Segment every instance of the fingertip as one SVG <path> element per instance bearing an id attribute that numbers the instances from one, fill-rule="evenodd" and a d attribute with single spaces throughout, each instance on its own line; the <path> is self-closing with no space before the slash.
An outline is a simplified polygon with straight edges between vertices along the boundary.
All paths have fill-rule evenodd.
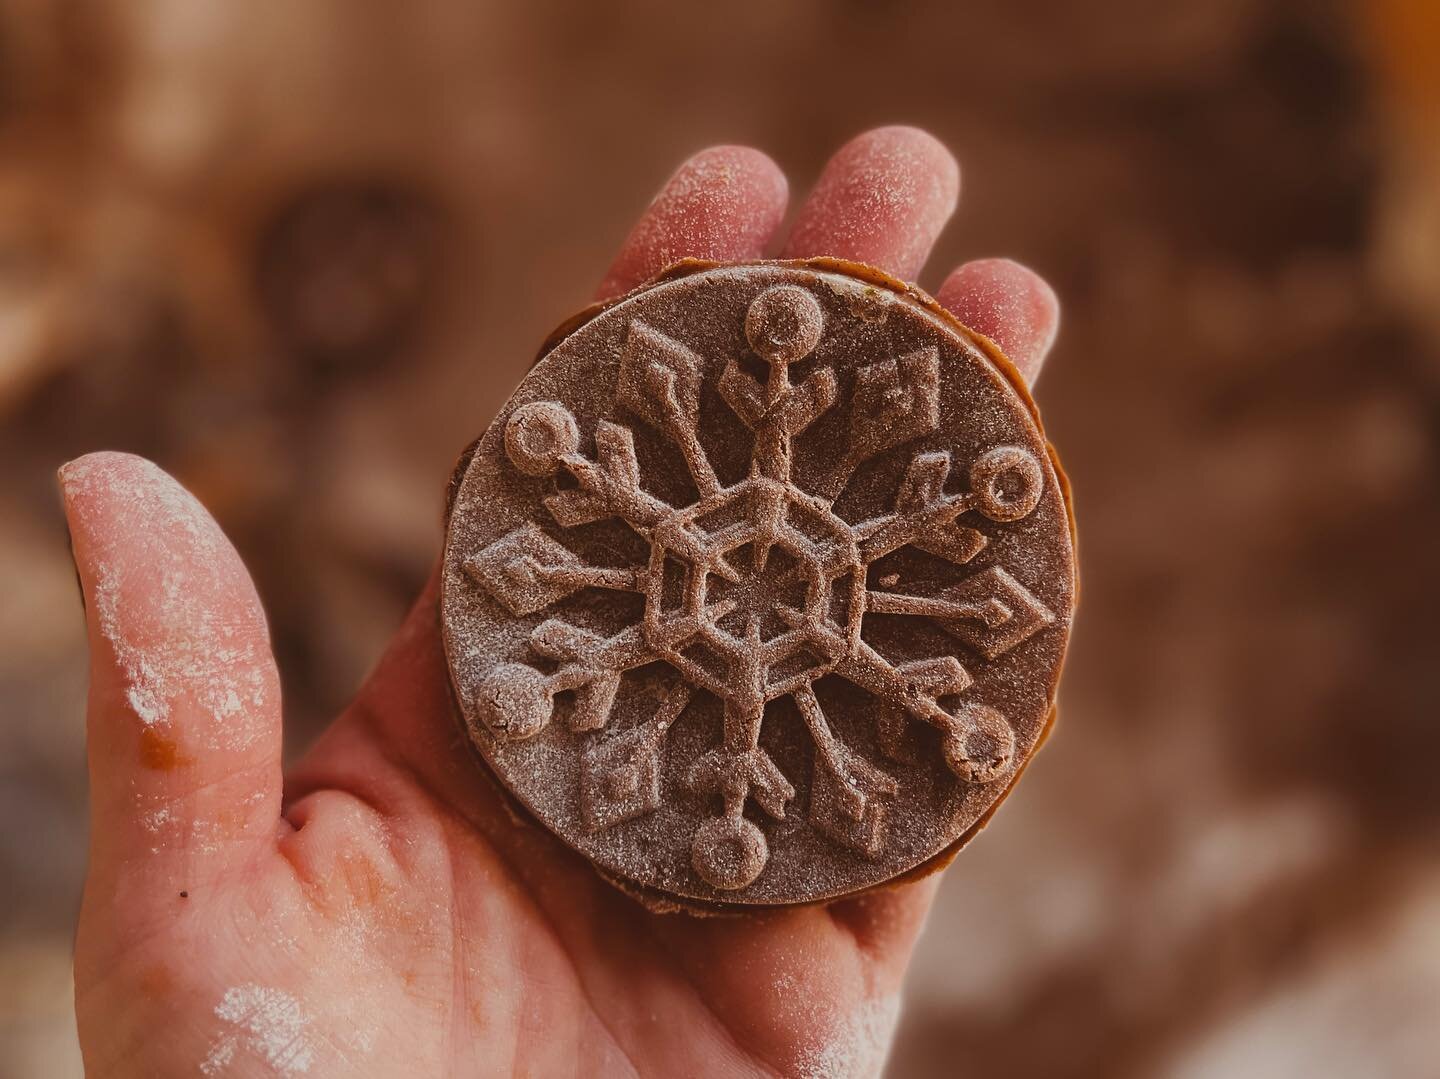
<path id="1" fill-rule="evenodd" d="M 227 635 L 265 629 L 263 614 L 243 564 L 216 522 L 188 490 L 157 465 L 144 458 L 123 452 L 101 451 L 67 462 L 57 471 L 77 569 L 103 623 L 100 629 L 126 627 L 136 636 L 180 634 L 196 629 L 189 621 L 209 623 L 223 616 Z"/>
<path id="2" fill-rule="evenodd" d="M 859 139 L 865 139 L 873 153 L 909 159 L 909 167 L 917 174 L 932 177 L 937 189 L 937 205 L 948 219 L 958 206 L 961 184 L 961 173 L 958 160 L 943 142 L 926 130 L 908 125 L 890 125 L 874 129 Z"/>
<path id="3" fill-rule="evenodd" d="M 1044 279 L 1024 265 L 1006 258 L 991 258 L 967 262 L 952 272 L 937 293 L 937 300 L 966 325 L 994 341 L 1014 364 L 1029 385 L 1033 385 L 1058 334 L 1060 319 L 1060 305 L 1056 293 Z"/>
<path id="4" fill-rule="evenodd" d="M 109 487 L 113 480 L 128 471 L 140 471 L 146 467 L 156 468 L 152 463 L 134 455 L 115 451 L 101 451 L 84 455 L 61 465 L 57 471 L 57 478 L 68 523 L 73 531 L 87 524 L 91 507 L 95 498 Z"/>
<path id="5" fill-rule="evenodd" d="M 788 181 L 779 166 L 765 153 L 748 146 L 724 145 L 704 149 L 684 162 L 661 188 L 627 238 L 596 294 L 603 299 L 625 292 L 682 258 L 696 258 L 728 261 L 760 257 L 784 217 L 788 203 Z"/>
<path id="6" fill-rule="evenodd" d="M 743 145 L 719 145 L 702 151 L 693 159 L 709 169 L 727 172 L 737 177 L 746 177 L 755 199 L 754 206 L 765 211 L 768 218 L 777 222 L 782 217 L 788 204 L 789 188 L 788 180 L 783 170 L 769 155 L 754 147 Z"/>
<path id="7" fill-rule="evenodd" d="M 961 182 L 959 163 L 947 147 L 930 133 L 911 126 L 895 125 L 868 130 L 847 143 L 830 159 L 798 216 L 785 246 L 788 257 L 835 256 L 875 265 L 902 278 L 913 279 L 923 266 L 933 245 L 958 205 Z"/>

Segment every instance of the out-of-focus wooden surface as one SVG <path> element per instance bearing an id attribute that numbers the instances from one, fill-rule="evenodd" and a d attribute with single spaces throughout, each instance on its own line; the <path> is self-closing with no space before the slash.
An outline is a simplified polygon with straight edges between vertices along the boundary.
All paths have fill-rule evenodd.
<path id="1" fill-rule="evenodd" d="M 761 145 L 790 170 L 798 195 L 839 141 L 874 122 L 917 122 L 954 146 L 965 169 L 962 209 L 923 283 L 967 257 L 1011 253 L 1048 275 L 1065 302 L 1061 340 L 1038 396 L 1076 485 L 1086 591 L 1056 736 L 992 826 L 950 870 L 911 978 L 893 1076 L 1422 1076 L 1440 1059 L 1440 885 L 1434 672 L 1437 645 L 1440 393 L 1440 28 L 1428 0 L 1379 0 L 1362 7 L 1294 0 L 863 4 L 587 5 L 434 2 L 406 5 L 0 0 L 0 882 L 0 1056 L 5 1074 L 63 1076 L 77 1067 L 67 1001 L 70 933 L 84 861 L 83 630 L 52 481 L 54 466 L 86 449 L 125 448 L 150 455 L 190 484 L 237 541 L 265 595 L 285 680 L 290 747 L 303 747 L 370 665 L 434 557 L 444 479 L 554 323 L 586 300 L 632 218 L 681 156 L 717 140 Z"/>

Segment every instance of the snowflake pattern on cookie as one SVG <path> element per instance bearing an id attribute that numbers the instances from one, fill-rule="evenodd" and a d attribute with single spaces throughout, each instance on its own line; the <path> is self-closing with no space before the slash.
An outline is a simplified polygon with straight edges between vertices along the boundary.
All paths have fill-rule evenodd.
<path id="1" fill-rule="evenodd" d="M 971 522 L 1003 528 L 1033 513 L 1053 476 L 1029 446 L 1000 442 L 963 461 L 947 450 L 913 449 L 883 511 L 852 522 L 836 512 L 836 502 L 869 460 L 916 443 L 941 426 L 941 357 L 935 344 L 874 358 L 846 372 L 808 361 L 827 329 L 815 291 L 792 282 L 762 286 L 743 314 L 743 337 L 764 375 L 734 357 L 706 357 L 637 315 L 622 325 L 611 415 L 585 426 L 562 401 L 537 399 L 517 405 L 503 422 L 503 456 L 518 476 L 549 483 L 543 518 L 525 521 L 462 557 L 463 574 L 511 616 L 536 618 L 525 655 L 490 664 L 470 692 L 473 713 L 500 745 L 530 739 L 555 723 L 557 695 L 571 694 L 564 722 L 581 758 L 575 783 L 583 828 L 591 834 L 619 828 L 663 807 L 665 768 L 680 769 L 682 786 L 712 809 L 689 836 L 690 869 L 717 893 L 743 893 L 765 870 L 771 853 L 760 820 L 784 821 L 797 799 L 796 785 L 760 743 L 771 701 L 790 699 L 814 748 L 805 818 L 815 831 L 854 856 L 871 859 L 883 854 L 900 786 L 884 759 L 871 759 L 837 734 L 815 689 L 817 680 L 836 675 L 873 698 L 874 745 L 899 746 L 911 721 L 936 729 L 935 745 L 955 783 L 982 786 L 1008 779 L 1018 762 L 1015 729 L 1000 708 L 966 698 L 976 679 L 971 667 L 995 660 L 1055 624 L 1058 616 L 1004 565 L 992 564 L 931 592 L 896 590 L 898 574 L 869 583 L 872 564 L 907 547 L 964 568 L 987 548 L 987 536 Z M 712 368 L 719 397 L 753 440 L 746 474 L 722 480 L 705 449 L 701 386 Z M 884 656 L 863 631 L 872 614 L 927 620 L 971 654 Z M 661 433 L 684 468 L 697 497 L 680 505 L 650 492 L 636 447 L 636 423 Z M 642 539 L 647 555 L 627 565 L 594 565 L 565 542 L 567 532 L 613 518 Z M 602 634 L 565 618 L 563 601 L 586 590 L 634 593 L 642 613 L 616 633 Z M 626 673 L 660 662 L 673 674 L 649 716 L 617 733 L 607 729 Z M 693 759 L 676 763 L 665 746 L 705 693 L 723 704 L 720 738 Z M 822 416 L 838 406 L 849 415 L 845 439 L 828 453 L 828 466 L 801 483 L 793 466 L 798 446 Z"/>

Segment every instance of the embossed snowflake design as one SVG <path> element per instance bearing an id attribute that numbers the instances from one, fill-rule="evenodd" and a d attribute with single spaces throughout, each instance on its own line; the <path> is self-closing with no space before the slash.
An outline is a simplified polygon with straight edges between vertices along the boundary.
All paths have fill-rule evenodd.
<path id="1" fill-rule="evenodd" d="M 792 445 L 838 398 L 837 374 L 824 366 L 794 382 L 789 367 L 810 355 L 821 339 L 823 312 L 807 289 L 788 284 L 769 287 L 749 305 L 745 336 L 769 373 L 761 382 L 731 359 L 718 381 L 719 395 L 755 436 L 749 474 L 728 487 L 718 478 L 698 437 L 702 359 L 687 347 L 636 319 L 628 324 L 615 391 L 618 405 L 664 434 L 682 455 L 699 497 L 690 505 L 672 506 L 645 491 L 631 429 L 603 419 L 594 426 L 594 457 L 583 454 L 577 420 L 557 401 L 530 402 L 512 412 L 504 432 L 504 450 L 516 470 L 536 478 L 565 471 L 576 481 L 543 500 L 560 529 L 617 517 L 649 543 L 649 561 L 627 568 L 591 566 L 531 521 L 469 556 L 465 571 L 514 616 L 535 615 L 582 589 L 624 590 L 644 596 L 641 621 L 608 638 L 553 616 L 535 627 L 528 644 L 547 669 L 513 661 L 492 667 L 479 684 L 476 707 L 496 739 L 528 739 L 552 721 L 556 694 L 575 695 L 567 723 L 577 736 L 590 739 L 581 759 L 579 800 L 584 825 L 597 833 L 660 809 L 662 745 L 698 690 L 723 701 L 723 738 L 689 766 L 684 782 L 717 811 L 693 833 L 690 860 L 697 875 L 716 889 L 743 890 L 759 876 L 770 857 L 765 832 L 744 814 L 748 802 L 780 820 L 797 791 L 759 742 L 768 702 L 791 696 L 815 747 L 807 820 L 829 839 L 863 856 L 876 857 L 885 843 L 887 815 L 898 791 L 894 777 L 836 737 L 813 687 L 822 676 L 837 675 L 876 697 L 877 744 L 891 747 L 910 719 L 938 727 L 945 763 L 962 783 L 987 784 L 1009 774 L 1016 749 L 1013 729 L 997 709 L 961 700 L 973 677 L 954 655 L 891 663 L 861 637 L 866 612 L 930 619 L 988 662 L 1055 621 L 1051 611 L 1001 567 L 990 568 L 934 595 L 907 595 L 867 587 L 867 566 L 907 545 L 963 566 L 986 546 L 986 536 L 959 521 L 968 513 L 1006 524 L 1030 515 L 1040 500 L 1045 472 L 1028 449 L 992 447 L 969 464 L 966 491 L 945 492 L 954 464 L 948 451 L 915 454 L 886 513 L 851 525 L 831 508 L 864 461 L 935 431 L 940 421 L 940 359 L 934 346 L 861 367 L 852 382 L 849 439 L 828 475 L 805 491 L 791 478 Z M 681 675 L 652 717 L 620 733 L 604 732 L 625 671 L 663 660 Z"/>

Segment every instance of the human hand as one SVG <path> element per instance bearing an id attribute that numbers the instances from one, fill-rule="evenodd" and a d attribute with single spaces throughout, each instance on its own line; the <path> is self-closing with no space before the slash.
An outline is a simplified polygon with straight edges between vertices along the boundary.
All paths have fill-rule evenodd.
<path id="1" fill-rule="evenodd" d="M 600 879 L 585 861 L 536 825 L 516 822 L 477 769 L 453 715 L 432 579 L 363 689 L 299 763 L 282 776 L 280 687 L 258 596 L 236 553 L 199 503 L 151 463 L 107 452 L 68 463 L 60 474 L 87 616 L 92 661 L 87 727 L 92 817 L 90 859 L 76 949 L 76 1012 L 87 1069 L 104 1076 L 193 1074 L 868 1075 L 879 1069 L 893 1031 L 901 981 L 936 885 L 936 877 L 828 905 L 716 918 L 653 914 Z M 833 157 L 779 250 L 784 257 L 840 255 L 913 280 L 957 202 L 959 170 L 945 148 L 916 129 L 884 128 L 858 137 Z M 749 148 L 721 147 L 697 154 L 674 175 L 637 224 L 600 288 L 602 297 L 623 292 L 679 258 L 752 259 L 769 251 L 786 210 L 787 182 L 769 158 Z M 945 280 L 936 297 L 971 327 L 994 338 L 1032 382 L 1054 337 L 1059 313 L 1052 291 L 1027 269 L 1001 259 L 966 263 Z"/>

